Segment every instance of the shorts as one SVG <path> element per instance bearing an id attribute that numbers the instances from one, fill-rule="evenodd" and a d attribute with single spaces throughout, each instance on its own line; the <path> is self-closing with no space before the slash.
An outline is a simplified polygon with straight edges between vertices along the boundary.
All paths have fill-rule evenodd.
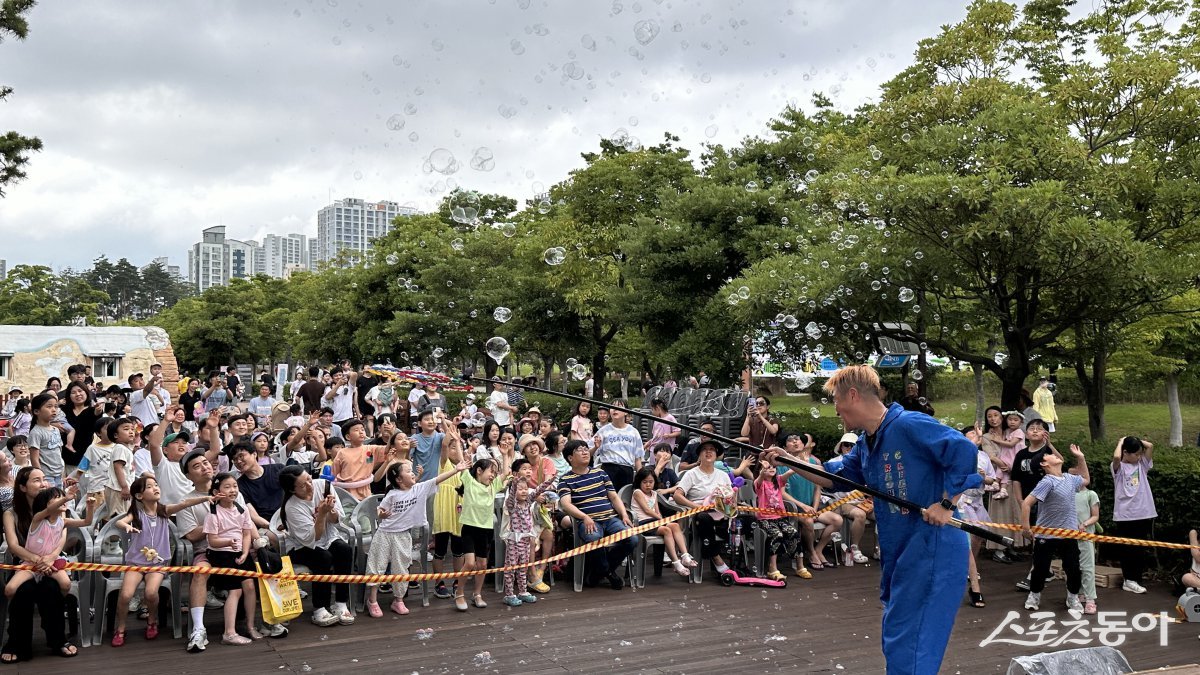
<path id="1" fill-rule="evenodd" d="M 249 571 L 256 571 L 254 557 L 249 555 L 240 565 L 235 560 L 241 553 L 232 551 L 214 550 L 206 551 L 208 560 L 214 568 L 237 569 Z M 254 581 L 253 579 L 219 574 L 213 574 L 210 578 L 210 582 L 214 588 L 227 591 L 241 588 L 242 583 L 247 580 Z"/>
<path id="2" fill-rule="evenodd" d="M 104 492 L 103 504 L 98 509 L 102 518 L 107 518 L 111 516 L 121 517 L 128 512 L 130 504 L 130 499 L 123 498 L 120 490 L 105 487 Z"/>
<path id="3" fill-rule="evenodd" d="M 468 525 L 462 525 L 462 531 L 461 535 L 463 555 L 468 554 L 473 554 L 478 558 L 486 559 L 491 546 L 493 535 L 493 529 L 489 528 L 481 528 Z"/>
<path id="4" fill-rule="evenodd" d="M 434 534 L 434 542 L 433 557 L 438 560 L 443 560 L 448 550 L 456 558 L 462 557 L 465 552 L 462 536 L 454 535 L 448 532 L 441 532 Z"/>
<path id="5" fill-rule="evenodd" d="M 654 522 L 657 519 L 649 518 L 638 521 L 637 525 L 639 526 Z"/>
<path id="6" fill-rule="evenodd" d="M 192 561 L 192 565 L 194 566 L 202 564 L 202 563 L 207 564 L 209 563 L 207 556 L 207 550 L 202 550 L 194 554 Z"/>

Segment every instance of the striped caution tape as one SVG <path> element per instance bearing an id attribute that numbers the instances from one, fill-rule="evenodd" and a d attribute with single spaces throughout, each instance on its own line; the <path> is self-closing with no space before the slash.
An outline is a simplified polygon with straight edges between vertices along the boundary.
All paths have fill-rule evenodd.
<path id="1" fill-rule="evenodd" d="M 1195 548 L 1200 550 L 1200 545 L 1195 546 L 1188 544 L 1137 539 L 1094 534 L 1081 530 L 1033 526 L 1029 529 L 1036 535 L 1043 535 L 1047 537 L 1060 538 L 1106 543 L 1187 550 Z M 963 521 L 974 525 L 1003 530 L 1019 531 L 1023 529 L 1020 525 L 985 521 Z"/>
<path id="2" fill-rule="evenodd" d="M 67 562 L 64 569 L 91 572 L 111 572 L 174 573 L 208 575 L 213 574 L 246 578 L 288 580 L 318 583 L 396 583 L 414 581 L 435 581 L 514 571 L 548 564 L 587 553 L 713 508 L 712 504 L 679 512 L 656 521 L 632 527 L 545 559 L 521 564 L 498 567 L 478 571 L 377 575 L 285 574 L 266 574 L 255 571 L 190 565 L 186 566 L 140 566 L 100 563 Z M 0 569 L 15 570 L 33 570 L 33 566 L 23 565 L 0 564 Z"/>

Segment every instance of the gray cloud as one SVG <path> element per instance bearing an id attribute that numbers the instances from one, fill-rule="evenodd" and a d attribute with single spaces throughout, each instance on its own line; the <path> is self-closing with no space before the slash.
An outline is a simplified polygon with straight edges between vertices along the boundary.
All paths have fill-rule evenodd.
<path id="1" fill-rule="evenodd" d="M 336 0 L 248 3 L 41 2 L 32 13 L 29 40 L 1 44 L 5 83 L 16 87 L 2 126 L 41 136 L 47 150 L 33 158 L 28 178 L 0 202 L 0 256 L 14 263 L 84 266 L 101 253 L 140 263 L 161 254 L 180 264 L 202 228 L 220 223 L 241 239 L 288 231 L 315 233 L 315 211 L 332 197 L 386 198 L 431 209 L 448 187 L 445 176 L 421 171 L 426 156 L 437 147 L 453 152 L 463 167 L 451 177 L 459 185 L 526 198 L 582 164 L 578 154 L 621 127 L 650 144 L 670 130 L 697 153 L 705 142 L 737 143 L 743 136 L 759 134 L 789 100 L 806 102 L 814 91 L 839 90 L 834 100 L 847 109 L 875 95 L 878 85 L 910 63 L 915 42 L 964 15 L 962 3 L 852 0 L 797 3 L 719 1 L 555 2 L 531 0 L 388 2 Z M 494 171 L 474 171 L 468 161 L 479 146 L 495 153 Z"/>

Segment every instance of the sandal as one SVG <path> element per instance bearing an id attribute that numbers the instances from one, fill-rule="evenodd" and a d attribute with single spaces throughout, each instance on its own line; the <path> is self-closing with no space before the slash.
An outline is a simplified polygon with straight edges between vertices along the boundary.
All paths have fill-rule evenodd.
<path id="1" fill-rule="evenodd" d="M 808 568 L 814 570 L 821 570 L 825 567 L 822 563 L 815 560 L 810 562 Z"/>
<path id="2" fill-rule="evenodd" d="M 145 635 L 146 640 L 152 640 L 156 639 L 159 633 L 158 626 L 155 622 L 147 625 Z"/>
<path id="3" fill-rule="evenodd" d="M 979 608 L 987 607 L 981 592 L 969 591 L 970 603 L 972 607 Z"/>
<path id="4" fill-rule="evenodd" d="M 9 653 L 0 654 L 0 663 L 7 664 L 12 664 L 16 663 L 20 660 L 16 654 Z"/>
<path id="5" fill-rule="evenodd" d="M 125 630 L 119 631 L 114 631 L 111 642 L 111 646 L 116 647 L 120 647 L 124 645 L 125 641 Z"/>
<path id="6" fill-rule="evenodd" d="M 65 658 L 69 658 L 77 656 L 78 652 L 78 647 L 72 643 L 68 643 L 59 648 L 59 655 Z"/>
<path id="7" fill-rule="evenodd" d="M 483 596 L 480 594 L 475 594 L 473 597 L 473 603 L 476 608 L 482 609 L 487 607 L 487 603 L 483 600 Z"/>

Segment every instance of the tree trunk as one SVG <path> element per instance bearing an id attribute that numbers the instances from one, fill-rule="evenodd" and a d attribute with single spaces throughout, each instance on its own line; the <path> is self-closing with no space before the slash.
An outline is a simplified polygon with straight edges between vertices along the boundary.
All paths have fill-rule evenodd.
<path id="1" fill-rule="evenodd" d="M 1089 433 L 1093 441 L 1104 440 L 1106 432 L 1104 414 L 1105 384 L 1105 376 L 1107 361 L 1107 352 L 1099 347 L 1093 354 L 1090 372 L 1085 362 L 1081 356 L 1076 358 L 1074 364 L 1075 370 L 1083 392 L 1088 412 Z"/>
<path id="2" fill-rule="evenodd" d="M 976 424 L 982 425 L 984 421 L 984 412 L 986 408 L 985 402 L 984 379 L 984 369 L 982 365 L 978 364 L 972 364 L 972 368 L 974 377 L 976 410 L 975 411 L 975 420 Z"/>
<path id="3" fill-rule="evenodd" d="M 628 398 L 628 390 L 629 382 L 628 373 L 622 373 L 621 381 L 621 398 L 627 400 Z M 594 396 L 598 398 L 600 397 L 600 393 L 602 389 L 602 383 L 597 379 Z"/>
<path id="4" fill-rule="evenodd" d="M 1170 447 L 1183 447 L 1183 428 L 1179 397 L 1178 373 L 1173 370 L 1167 374 L 1166 382 L 1167 392 L 1167 403 L 1170 415 L 1170 422 L 1168 443 Z"/>
<path id="5" fill-rule="evenodd" d="M 592 325 L 593 341 L 596 347 L 596 351 L 592 356 L 592 372 L 598 390 L 601 386 L 607 374 L 607 365 L 606 361 L 607 349 L 620 327 L 620 323 L 615 323 L 604 330 L 599 319 L 595 317 L 589 317 Z"/>
<path id="6" fill-rule="evenodd" d="M 1002 376 L 1001 407 L 1006 410 L 1021 409 L 1020 402 L 1022 390 L 1029 373 L 1028 361 L 1020 367 L 1006 367 L 1002 369 Z"/>
<path id="7" fill-rule="evenodd" d="M 544 371 L 544 375 L 542 379 L 542 387 L 548 389 L 552 387 L 552 382 L 551 377 L 554 364 L 554 360 L 552 356 L 542 355 L 542 363 Z"/>

